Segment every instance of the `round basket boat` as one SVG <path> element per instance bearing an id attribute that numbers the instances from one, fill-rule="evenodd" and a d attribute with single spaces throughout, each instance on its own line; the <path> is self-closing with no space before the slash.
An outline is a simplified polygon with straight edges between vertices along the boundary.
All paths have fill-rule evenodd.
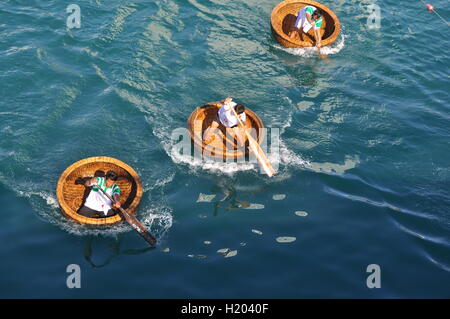
<path id="1" fill-rule="evenodd" d="M 109 217 L 101 218 L 92 218 L 86 217 L 77 213 L 78 210 L 84 203 L 90 191 L 91 190 L 83 185 L 74 183 L 79 178 L 87 178 L 97 176 L 103 176 L 108 170 L 112 170 L 116 172 L 118 176 L 116 183 L 120 188 L 121 192 L 120 197 L 122 208 L 126 209 L 130 214 L 135 214 L 143 193 L 141 179 L 134 169 L 121 161 L 110 157 L 92 157 L 78 161 L 67 168 L 61 175 L 58 181 L 56 191 L 57 197 L 61 210 L 70 218 L 81 223 L 92 225 L 111 225 L 122 221 L 122 217 L 118 214 Z"/>
<path id="2" fill-rule="evenodd" d="M 249 152 L 238 147 L 236 138 L 232 138 L 226 131 L 226 128 L 222 125 L 220 125 L 216 133 L 216 137 L 213 141 L 208 144 L 204 143 L 203 138 L 205 130 L 209 127 L 214 119 L 215 119 L 220 106 L 220 102 L 211 102 L 201 107 L 197 107 L 190 115 L 188 121 L 188 129 L 192 140 L 194 144 L 202 153 L 204 155 L 216 158 L 229 159 L 233 158 L 235 159 L 243 157 Z M 248 128 L 254 129 L 250 131 L 253 138 L 260 144 L 263 142 L 264 134 L 259 130 L 265 128 L 261 120 L 254 112 L 247 108 L 245 109 L 246 117 L 245 125 Z M 219 134 L 221 138 L 216 138 Z"/>
<path id="3" fill-rule="evenodd" d="M 332 44 L 338 37 L 340 30 L 340 24 L 336 15 L 326 6 L 314 1 L 304 0 L 285 0 L 277 5 L 273 10 L 271 14 L 271 27 L 273 35 L 275 38 L 282 46 L 291 48 L 308 47 L 315 46 L 314 32 L 312 28 L 307 34 L 303 34 L 301 39 L 297 32 L 295 37 L 291 39 L 288 34 L 294 29 L 294 26 L 299 10 L 308 5 L 311 5 L 322 10 L 323 14 L 323 22 L 320 31 L 322 38 L 322 46 L 326 46 Z"/>

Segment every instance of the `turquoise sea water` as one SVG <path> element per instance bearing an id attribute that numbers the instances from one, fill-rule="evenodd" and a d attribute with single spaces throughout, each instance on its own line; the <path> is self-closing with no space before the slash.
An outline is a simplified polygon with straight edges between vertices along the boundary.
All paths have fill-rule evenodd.
<path id="1" fill-rule="evenodd" d="M 353 298 L 450 297 L 450 223 L 449 28 L 418 1 L 324 1 L 341 20 L 342 32 L 337 42 L 327 49 L 330 62 L 320 59 L 314 50 L 284 50 L 270 36 L 269 14 L 278 1 L 256 0 L 55 1 L 21 1 L 3 0 L 0 4 L 0 203 L 0 298 L 25 297 L 261 298 L 349 297 Z M 250 165 L 221 166 L 208 163 L 193 164 L 173 151 L 172 130 L 186 126 L 186 119 L 196 106 L 230 96 L 258 113 L 266 126 L 281 129 L 279 172 L 273 179 L 267 178 Z M 130 164 L 142 177 L 145 192 L 137 215 L 157 236 L 160 244 L 153 250 L 126 224 L 102 231 L 79 225 L 65 218 L 59 210 L 54 188 L 61 172 L 73 162 L 89 156 L 111 156 Z M 81 7 L 81 29 L 66 28 L 66 7 L 74 2 Z M 66 288 L 66 266 L 77 263 L 81 268 L 81 289 Z M 381 289 L 368 289 L 366 266 L 377 263 L 381 269 Z M 376 2 L 381 8 L 381 29 L 367 28 L 367 6 Z M 228 189 L 237 200 L 252 203 L 255 209 L 240 209 L 230 200 L 218 203 Z M 450 18 L 450 11 L 445 0 L 432 0 L 440 15 Z M 238 254 L 227 259 L 216 251 L 225 247 Z M 295 237 L 295 242 L 279 243 L 277 237 Z"/>

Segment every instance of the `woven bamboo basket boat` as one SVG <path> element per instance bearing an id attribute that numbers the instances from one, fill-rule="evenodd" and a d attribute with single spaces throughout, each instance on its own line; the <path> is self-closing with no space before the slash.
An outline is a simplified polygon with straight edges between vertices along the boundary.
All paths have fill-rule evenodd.
<path id="1" fill-rule="evenodd" d="M 292 40 L 288 35 L 294 28 L 294 26 L 299 10 L 308 5 L 311 5 L 322 10 L 323 14 L 323 22 L 320 31 L 322 38 L 322 46 L 326 46 L 332 44 L 338 37 L 340 30 L 340 25 L 339 20 L 335 14 L 326 6 L 317 2 L 308 0 L 285 0 L 277 5 L 273 10 L 271 14 L 271 25 L 272 33 L 275 38 L 282 46 L 291 48 L 308 47 L 315 46 L 314 32 L 312 28 L 307 34 L 303 34 L 302 38 L 300 38 L 297 32 L 295 36 Z"/>
<path id="2" fill-rule="evenodd" d="M 205 130 L 209 127 L 215 118 L 220 107 L 220 102 L 212 102 L 197 108 L 191 113 L 188 119 L 188 129 L 192 140 L 195 146 L 201 151 L 203 155 L 216 158 L 229 159 L 233 158 L 235 159 L 243 157 L 249 152 L 239 148 L 236 138 L 232 138 L 226 131 L 226 128 L 222 125 L 219 126 L 215 139 L 208 144 L 204 143 L 203 138 Z M 264 134 L 259 130 L 265 128 L 261 120 L 254 112 L 247 108 L 245 109 L 246 117 L 245 124 L 247 128 L 252 128 L 251 134 L 260 145 L 264 141 Z M 220 134 L 220 139 L 216 136 Z"/>
<path id="3" fill-rule="evenodd" d="M 84 178 L 104 175 L 108 170 L 112 170 L 116 172 L 119 178 L 116 182 L 119 186 L 121 191 L 120 198 L 122 204 L 122 208 L 126 209 L 130 214 L 135 214 L 143 194 L 141 179 L 134 169 L 119 160 L 108 157 L 92 157 L 78 161 L 67 168 L 61 175 L 58 181 L 56 191 L 57 197 L 61 210 L 70 218 L 81 223 L 98 226 L 115 224 L 122 221 L 122 217 L 118 214 L 109 217 L 101 218 L 91 218 L 80 215 L 77 212 L 88 196 L 90 189 L 84 186 L 75 183 L 78 177 Z"/>

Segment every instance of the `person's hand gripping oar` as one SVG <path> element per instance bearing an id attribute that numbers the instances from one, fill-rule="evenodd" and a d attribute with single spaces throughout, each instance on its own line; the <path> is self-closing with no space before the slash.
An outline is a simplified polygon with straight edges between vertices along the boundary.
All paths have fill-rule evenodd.
<path id="1" fill-rule="evenodd" d="M 156 239 L 139 220 L 134 216 L 130 214 L 125 210 L 121 207 L 119 205 L 118 209 L 120 213 L 120 214 L 126 221 L 129 224 L 152 246 L 156 245 Z M 116 202 L 113 198 L 104 191 L 97 183 L 92 186 L 96 186 L 111 202 L 115 204 Z"/>

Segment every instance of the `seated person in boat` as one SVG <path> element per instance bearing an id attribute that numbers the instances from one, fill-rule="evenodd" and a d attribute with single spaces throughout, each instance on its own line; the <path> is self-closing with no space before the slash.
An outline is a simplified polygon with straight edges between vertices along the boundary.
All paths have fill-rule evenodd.
<path id="1" fill-rule="evenodd" d="M 299 11 L 296 21 L 294 25 L 294 30 L 289 33 L 290 38 L 294 38 L 296 33 L 298 32 L 301 40 L 302 38 L 302 32 L 306 34 L 313 26 L 314 30 L 314 34 L 316 42 L 316 47 L 321 48 L 321 38 L 320 29 L 322 25 L 323 21 L 323 15 L 320 9 L 310 5 L 307 5 Z"/>
<path id="2" fill-rule="evenodd" d="M 115 209 L 120 208 L 120 187 L 115 182 L 117 181 L 118 177 L 114 171 L 111 170 L 106 173 L 105 177 L 94 177 L 87 180 L 84 184 L 87 187 L 92 187 L 92 188 L 83 206 L 78 211 L 78 213 L 84 216 L 94 218 L 114 216 L 116 213 Z M 105 196 L 98 187 L 100 187 L 115 200 L 114 204 Z"/>
<path id="3" fill-rule="evenodd" d="M 232 98 L 226 98 L 218 104 L 219 109 L 216 117 L 213 121 L 210 127 L 205 131 L 204 138 L 205 143 L 210 143 L 216 137 L 213 135 L 219 126 L 222 125 L 227 129 L 227 134 L 230 128 L 235 137 L 236 136 L 239 146 L 242 147 L 245 145 L 245 134 L 239 126 L 238 120 L 234 114 L 231 108 L 234 108 L 240 119 L 244 125 L 246 118 L 245 110 L 245 106 L 236 103 L 232 101 Z"/>

